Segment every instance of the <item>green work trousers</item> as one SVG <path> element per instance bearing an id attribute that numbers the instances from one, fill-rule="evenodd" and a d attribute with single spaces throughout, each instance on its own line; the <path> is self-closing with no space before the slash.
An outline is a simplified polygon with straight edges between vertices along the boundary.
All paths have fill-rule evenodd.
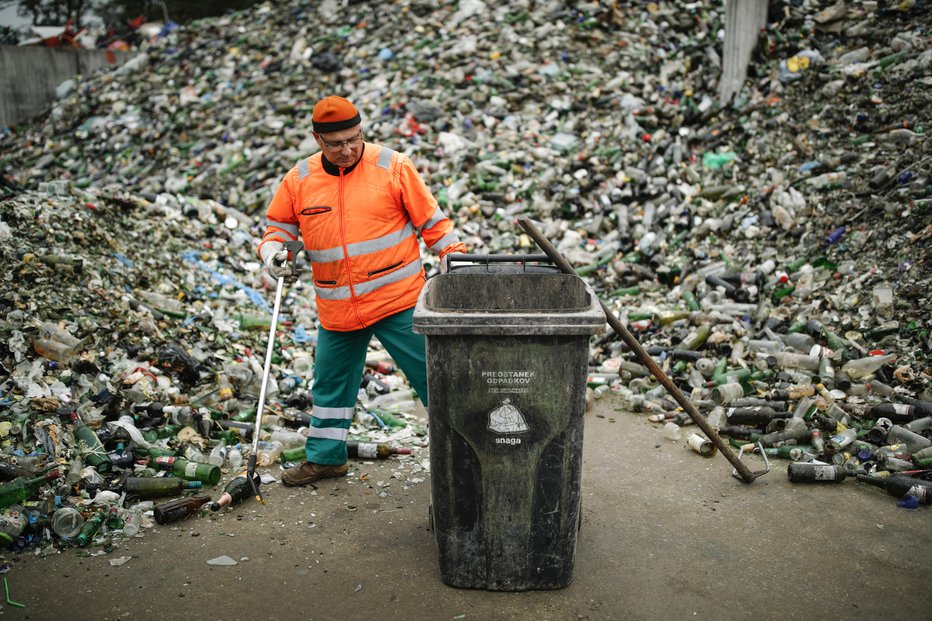
<path id="1" fill-rule="evenodd" d="M 362 330 L 339 332 L 319 328 L 312 390 L 313 406 L 311 424 L 305 446 L 307 461 L 323 465 L 338 465 L 347 462 L 346 439 L 354 414 L 370 339 L 375 336 L 401 369 L 423 404 L 427 405 L 427 378 L 425 337 L 412 331 L 413 308 L 392 315 Z"/>

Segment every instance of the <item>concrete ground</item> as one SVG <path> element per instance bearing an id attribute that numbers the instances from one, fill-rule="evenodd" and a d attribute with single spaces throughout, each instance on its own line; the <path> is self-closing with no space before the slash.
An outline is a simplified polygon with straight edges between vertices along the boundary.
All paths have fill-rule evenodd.
<path id="1" fill-rule="evenodd" d="M 507 593 L 451 588 L 441 583 L 436 546 L 428 525 L 429 479 L 393 479 L 398 461 L 355 462 L 351 478 L 323 483 L 316 491 L 266 485 L 267 506 L 251 500 L 220 514 L 148 530 L 134 540 L 115 540 L 112 552 L 72 549 L 46 557 L 19 555 L 7 576 L 10 599 L 26 605 L 21 609 L 4 602 L 0 611 L 5 619 L 169 619 L 448 620 L 755 619 L 928 618 L 932 612 L 932 532 L 929 506 L 912 512 L 897 507 L 896 500 L 879 490 L 850 480 L 837 484 L 789 484 L 784 461 L 775 461 L 772 473 L 748 485 L 731 476 L 731 466 L 723 457 L 703 458 L 683 445 L 664 439 L 659 428 L 638 415 L 620 412 L 612 398 L 605 398 L 587 416 L 582 480 L 583 514 L 572 585 L 560 590 Z M 210 566 L 207 561 L 225 555 L 237 561 L 235 566 Z M 749 457 L 752 471 L 761 465 L 759 458 Z M 110 561 L 128 557 L 124 564 L 115 566 Z"/>

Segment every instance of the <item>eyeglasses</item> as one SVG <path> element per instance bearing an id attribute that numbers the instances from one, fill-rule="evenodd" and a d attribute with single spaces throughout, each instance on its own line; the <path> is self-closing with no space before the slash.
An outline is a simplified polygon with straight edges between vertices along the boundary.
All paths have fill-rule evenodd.
<path id="1" fill-rule="evenodd" d="M 319 137 L 324 146 L 333 150 L 341 150 L 345 147 L 355 148 L 357 146 L 363 141 L 363 137 L 360 131 L 355 137 L 345 140 L 332 142 L 328 141 L 322 137 Z"/>

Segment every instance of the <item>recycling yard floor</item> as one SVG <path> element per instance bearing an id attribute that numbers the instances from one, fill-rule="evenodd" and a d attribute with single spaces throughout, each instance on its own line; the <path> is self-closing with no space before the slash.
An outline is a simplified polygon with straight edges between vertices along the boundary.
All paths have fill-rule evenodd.
<path id="1" fill-rule="evenodd" d="M 582 480 L 583 514 L 572 585 L 560 590 L 501 593 L 448 587 L 441 582 L 436 546 L 427 520 L 430 489 L 429 477 L 405 490 L 390 476 L 396 461 L 353 462 L 349 479 L 325 482 L 316 490 L 265 485 L 266 506 L 249 501 L 216 515 L 149 529 L 133 540 L 115 540 L 112 552 L 93 556 L 100 548 L 72 549 L 51 556 L 20 555 L 6 574 L 10 599 L 26 605 L 22 609 L 4 602 L 1 612 L 6 619 L 298 619 L 321 620 L 386 619 L 439 620 L 756 619 L 927 618 L 932 604 L 932 562 L 928 507 L 909 512 L 881 490 L 848 480 L 838 484 L 789 484 L 784 460 L 773 460 L 773 471 L 748 486 L 732 476 L 730 464 L 722 457 L 703 458 L 680 443 L 664 439 L 659 428 L 640 415 L 620 411 L 616 399 L 605 397 L 586 416 Z M 237 561 L 235 566 L 210 566 L 207 561 L 225 555 Z M 753 455 L 747 463 L 755 471 L 764 463 Z M 114 567 L 109 561 L 126 557 L 130 560 Z"/>

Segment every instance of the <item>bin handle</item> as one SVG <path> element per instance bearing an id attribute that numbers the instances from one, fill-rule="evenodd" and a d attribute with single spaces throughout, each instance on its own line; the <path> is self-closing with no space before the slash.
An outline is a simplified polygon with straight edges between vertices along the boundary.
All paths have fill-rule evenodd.
<path id="1" fill-rule="evenodd" d="M 485 265 L 488 270 L 491 263 L 520 263 L 526 272 L 528 262 L 539 263 L 547 263 L 552 265 L 553 261 L 545 254 L 520 255 L 500 254 L 479 254 L 451 253 L 444 257 L 447 272 L 457 269 L 450 264 L 454 261 L 466 262 Z"/>

